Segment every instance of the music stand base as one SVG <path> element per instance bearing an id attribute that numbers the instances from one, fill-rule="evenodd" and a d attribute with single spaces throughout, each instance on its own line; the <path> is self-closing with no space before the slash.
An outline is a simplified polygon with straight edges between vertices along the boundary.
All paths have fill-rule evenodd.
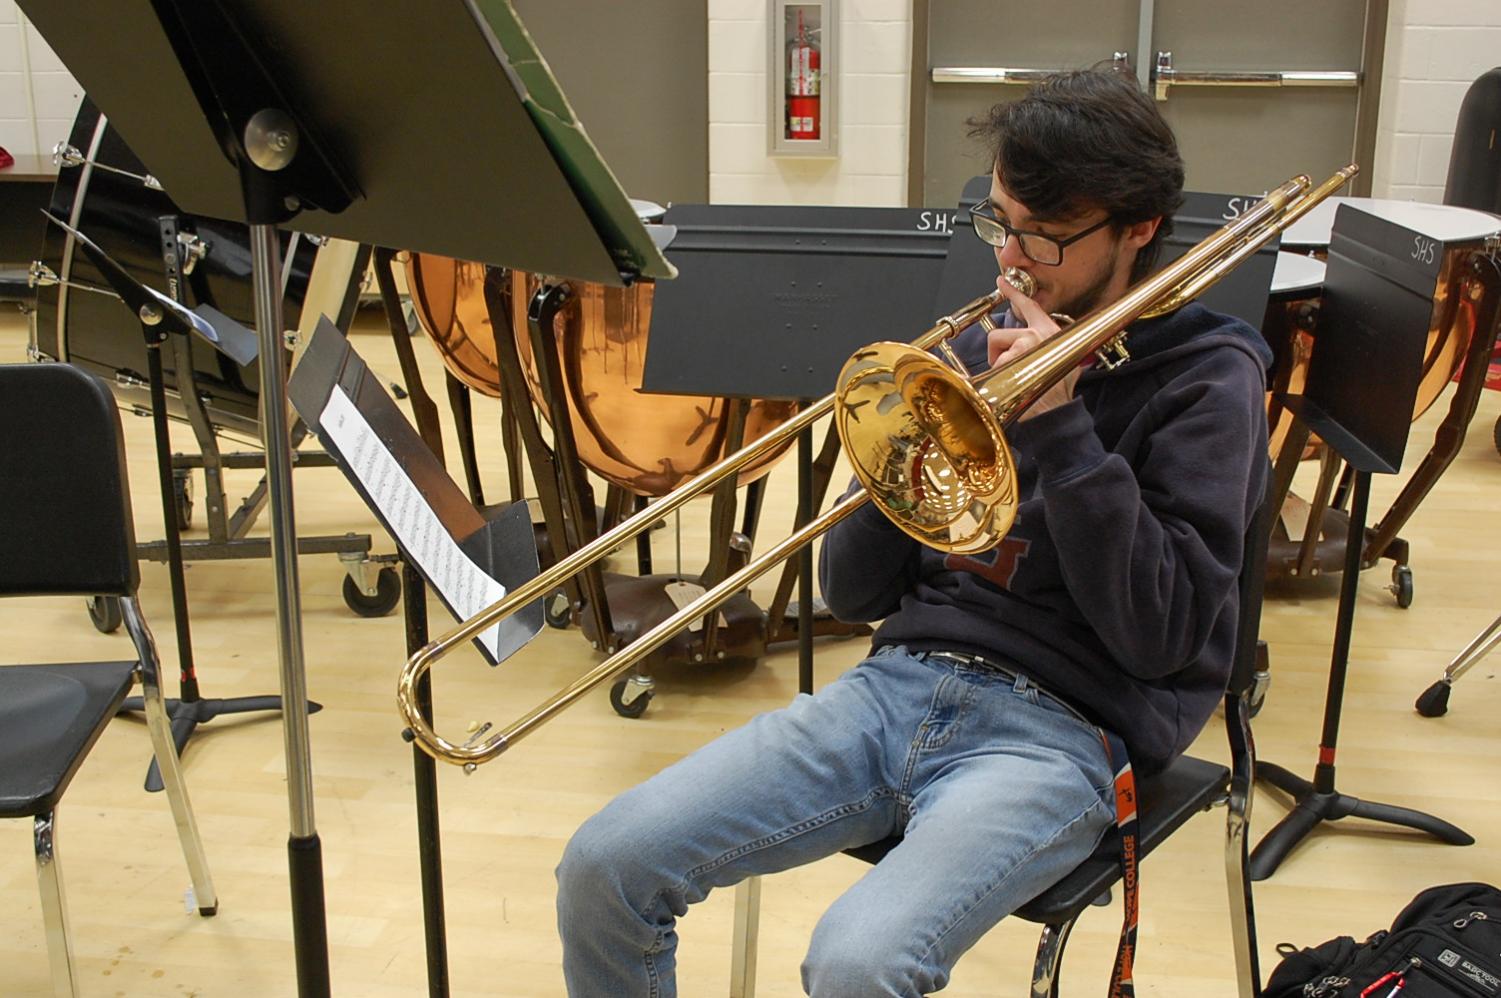
<path id="1" fill-rule="evenodd" d="M 166 699 L 166 705 L 174 746 L 180 758 L 197 727 L 219 716 L 256 712 L 281 712 L 282 697 L 273 695 L 230 698 Z M 143 787 L 148 792 L 160 792 L 163 788 L 158 762 L 153 755 Z M 143 697 L 129 697 L 120 707 L 118 714 L 144 711 Z M 321 710 L 321 704 L 309 700 L 308 714 Z"/>
<path id="2" fill-rule="evenodd" d="M 1427 833 L 1446 843 L 1454 845 L 1472 845 L 1473 837 L 1447 821 L 1413 809 L 1368 801 L 1334 791 L 1318 791 L 1314 784 L 1275 764 L 1257 763 L 1256 776 L 1295 798 L 1295 807 L 1262 838 L 1250 856 L 1250 876 L 1253 881 L 1265 880 L 1271 876 L 1290 852 L 1322 821 L 1334 821 L 1351 816 L 1397 825 Z"/>

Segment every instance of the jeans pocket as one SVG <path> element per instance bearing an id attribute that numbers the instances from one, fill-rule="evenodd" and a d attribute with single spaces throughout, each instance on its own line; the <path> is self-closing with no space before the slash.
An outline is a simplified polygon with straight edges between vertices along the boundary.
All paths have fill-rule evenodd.
<path id="1" fill-rule="evenodd" d="M 950 675 L 941 679 L 934 691 L 928 712 L 918 728 L 916 743 L 920 749 L 939 748 L 948 742 L 958 730 L 975 695 L 975 689 L 972 684 Z"/>

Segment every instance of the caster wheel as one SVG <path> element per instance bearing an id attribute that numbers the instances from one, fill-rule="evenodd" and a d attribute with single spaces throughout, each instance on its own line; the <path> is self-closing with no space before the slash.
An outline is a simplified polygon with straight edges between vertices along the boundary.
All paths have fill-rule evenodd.
<path id="1" fill-rule="evenodd" d="M 1447 711 L 1450 689 L 1450 683 L 1441 680 L 1430 687 L 1421 694 L 1415 702 L 1415 708 L 1420 715 L 1426 717 L 1436 717 L 1443 716 Z"/>
<path id="2" fill-rule="evenodd" d="M 102 633 L 112 633 L 120 627 L 123 621 L 123 616 L 118 597 L 98 596 L 88 599 L 86 605 L 91 620 L 96 629 Z"/>
<path id="3" fill-rule="evenodd" d="M 1403 565 L 1398 565 L 1393 567 L 1392 576 L 1393 583 L 1388 589 L 1395 594 L 1398 607 L 1405 609 L 1412 605 L 1414 594 L 1413 574 L 1409 566 Z"/>
<path id="4" fill-rule="evenodd" d="M 377 593 L 369 597 L 359 588 L 351 577 L 346 576 L 343 583 L 342 595 L 347 606 L 358 615 L 371 618 L 385 616 L 395 608 L 400 599 L 401 589 L 399 577 L 394 569 L 387 567 L 379 570 L 377 577 Z"/>
<path id="5" fill-rule="evenodd" d="M 623 699 L 629 680 L 623 679 L 613 684 L 610 690 L 610 701 L 613 708 L 620 716 L 633 719 L 640 718 L 646 710 L 649 703 L 653 696 L 653 692 L 649 689 L 640 692 L 634 699 L 627 703 Z"/>
<path id="6" fill-rule="evenodd" d="M 173 505 L 177 528 L 181 531 L 190 529 L 191 525 L 193 509 L 192 480 L 186 472 L 178 473 L 174 471 L 173 482 Z"/>
<path id="7" fill-rule="evenodd" d="M 572 613 L 567 594 L 561 591 L 553 594 L 544 600 L 544 617 L 547 624 L 551 627 L 557 629 L 567 629 L 572 621 Z"/>

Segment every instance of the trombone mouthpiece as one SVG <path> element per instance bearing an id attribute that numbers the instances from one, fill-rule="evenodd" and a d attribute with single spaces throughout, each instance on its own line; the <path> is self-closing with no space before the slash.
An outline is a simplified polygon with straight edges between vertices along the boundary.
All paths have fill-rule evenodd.
<path id="1" fill-rule="evenodd" d="M 1037 289 L 1036 279 L 1026 272 L 1014 267 L 1008 267 L 1002 273 L 1002 279 L 1028 297 L 1033 297 Z"/>

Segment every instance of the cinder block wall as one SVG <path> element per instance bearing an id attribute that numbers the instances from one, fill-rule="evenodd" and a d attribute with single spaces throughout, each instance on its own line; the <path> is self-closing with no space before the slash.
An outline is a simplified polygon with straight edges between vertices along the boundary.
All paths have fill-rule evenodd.
<path id="1" fill-rule="evenodd" d="M 1501 0 L 1391 0 L 1373 181 L 1374 196 L 1438 203 L 1442 200 L 1454 130 L 1462 99 L 1471 83 L 1481 74 L 1501 65 Z"/>
<path id="2" fill-rule="evenodd" d="M 0 146 L 15 155 L 50 154 L 55 145 L 68 137 L 83 90 L 39 34 L 20 13 L 14 0 L 0 0 Z"/>
<path id="3" fill-rule="evenodd" d="M 709 0 L 709 139 L 710 199 L 715 203 L 901 206 L 905 199 L 908 116 L 908 82 L 911 42 L 911 0 L 844 0 L 840 3 L 838 156 L 827 160 L 768 155 L 768 58 L 769 6 L 766 0 Z"/>

